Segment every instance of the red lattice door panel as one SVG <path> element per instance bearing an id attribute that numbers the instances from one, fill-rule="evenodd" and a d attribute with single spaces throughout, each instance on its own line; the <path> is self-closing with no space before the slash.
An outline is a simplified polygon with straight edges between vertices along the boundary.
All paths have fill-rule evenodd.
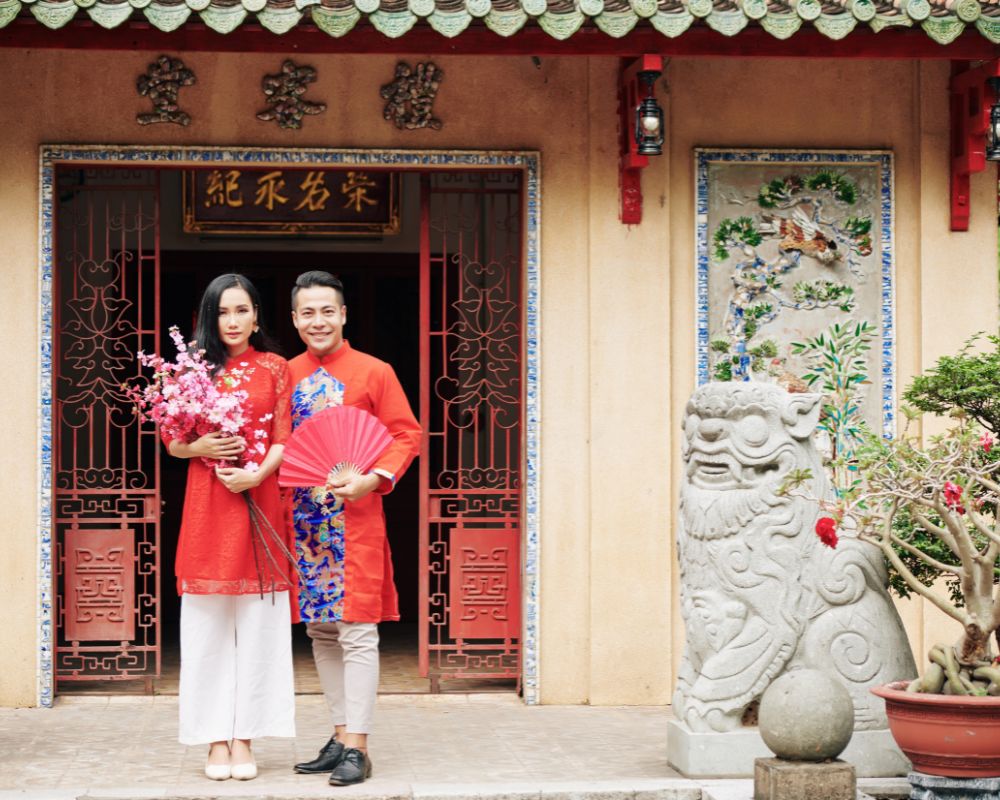
<path id="1" fill-rule="evenodd" d="M 441 679 L 519 678 L 521 522 L 522 350 L 521 301 L 522 214 L 521 173 L 517 172 L 447 172 L 423 177 L 421 263 L 421 421 L 426 435 L 420 464 L 421 504 L 420 666 L 436 689 Z"/>
<path id="2" fill-rule="evenodd" d="M 54 519 L 56 548 L 57 630 L 55 665 L 57 681 L 144 679 L 148 682 L 160 672 L 159 587 L 160 576 L 159 540 L 160 480 L 158 440 L 154 426 L 139 424 L 121 390 L 121 384 L 138 376 L 137 350 L 156 351 L 159 325 L 159 175 L 153 170 L 92 169 L 57 170 L 55 301 Z"/>

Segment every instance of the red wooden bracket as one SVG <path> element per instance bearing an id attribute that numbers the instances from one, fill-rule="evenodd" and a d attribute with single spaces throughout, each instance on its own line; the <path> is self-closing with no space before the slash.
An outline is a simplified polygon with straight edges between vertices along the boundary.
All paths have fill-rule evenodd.
<path id="1" fill-rule="evenodd" d="M 635 138 L 635 111 L 642 99 L 644 91 L 639 82 L 638 75 L 639 71 L 650 71 L 663 72 L 663 56 L 646 54 L 638 58 L 621 62 L 618 90 L 619 134 L 620 157 L 619 161 L 620 221 L 626 225 L 640 224 L 642 217 L 641 169 L 648 166 L 649 157 L 638 153 Z"/>
<path id="2" fill-rule="evenodd" d="M 969 227 L 970 209 L 970 175 L 985 170 L 987 162 L 985 156 L 987 132 L 989 126 L 991 105 L 995 100 L 992 91 L 986 82 L 989 77 L 1000 76 L 1000 60 L 992 60 L 961 72 L 959 66 L 952 75 L 949 86 L 950 114 L 950 154 L 951 158 L 950 181 L 951 231 L 967 231 Z"/>

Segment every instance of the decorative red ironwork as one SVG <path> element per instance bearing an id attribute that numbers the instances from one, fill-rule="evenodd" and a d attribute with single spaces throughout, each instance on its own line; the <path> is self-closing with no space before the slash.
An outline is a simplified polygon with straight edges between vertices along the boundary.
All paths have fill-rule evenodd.
<path id="1" fill-rule="evenodd" d="M 159 522 L 160 492 L 159 443 L 154 426 L 139 424 L 121 390 L 122 383 L 138 375 L 137 350 L 156 351 L 159 323 L 158 173 L 152 170 L 58 169 L 57 176 L 55 303 L 55 364 L 54 497 L 58 607 L 55 664 L 57 681 L 146 679 L 160 675 L 159 594 Z"/>
<path id="2" fill-rule="evenodd" d="M 620 217 L 622 224 L 640 224 L 642 217 L 641 170 L 649 165 L 649 157 L 638 153 L 635 137 L 635 112 L 643 96 L 638 77 L 640 71 L 662 72 L 663 66 L 663 56 L 647 54 L 631 61 L 622 60 L 618 90 L 618 104 L 619 118 L 618 127 L 620 152 L 619 157 Z"/>
<path id="3" fill-rule="evenodd" d="M 951 210 L 951 231 L 967 231 L 969 226 L 970 204 L 970 175 L 985 170 L 987 162 L 985 156 L 987 130 L 989 126 L 991 104 L 994 100 L 992 91 L 986 82 L 989 77 L 1000 76 L 1000 60 L 995 59 L 977 67 L 958 72 L 952 76 L 949 87 L 950 97 L 951 174 L 950 178 Z"/>
<path id="4" fill-rule="evenodd" d="M 134 533 L 130 530 L 88 530 L 70 529 L 65 532 L 65 581 L 69 590 L 65 597 L 65 638 L 76 641 L 94 641 L 131 640 L 135 634 L 134 595 Z"/>
<path id="5" fill-rule="evenodd" d="M 449 587 L 452 609 L 448 634 L 454 639 L 516 639 L 519 635 L 520 620 L 519 577 L 519 529 L 472 529 L 457 525 L 451 532 L 451 552 L 449 570 Z"/>
<path id="6" fill-rule="evenodd" d="M 520 595 L 519 586 L 522 381 L 521 280 L 521 172 L 449 172 L 424 176 L 421 237 L 421 417 L 425 440 L 420 461 L 421 505 L 420 668 L 436 688 L 442 678 L 519 678 Z"/>

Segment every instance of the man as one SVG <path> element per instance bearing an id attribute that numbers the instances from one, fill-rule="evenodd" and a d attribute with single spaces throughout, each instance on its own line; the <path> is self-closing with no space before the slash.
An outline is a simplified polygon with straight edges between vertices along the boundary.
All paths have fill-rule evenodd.
<path id="1" fill-rule="evenodd" d="M 363 782 L 372 772 L 367 746 L 378 686 L 379 664 L 377 622 L 400 619 L 380 495 L 389 493 L 419 451 L 421 431 L 394 371 L 388 364 L 351 348 L 342 335 L 347 313 L 341 281 L 328 273 L 314 270 L 298 276 L 292 292 L 293 322 L 308 350 L 291 361 L 293 428 L 324 408 L 336 405 L 356 406 L 373 414 L 387 427 L 393 441 L 368 474 L 322 487 L 295 490 L 293 512 L 298 557 L 303 583 L 299 595 L 301 615 L 312 642 L 317 671 L 332 715 L 334 733 L 315 760 L 294 765 L 298 773 L 330 773 L 329 784 L 346 785 Z"/>

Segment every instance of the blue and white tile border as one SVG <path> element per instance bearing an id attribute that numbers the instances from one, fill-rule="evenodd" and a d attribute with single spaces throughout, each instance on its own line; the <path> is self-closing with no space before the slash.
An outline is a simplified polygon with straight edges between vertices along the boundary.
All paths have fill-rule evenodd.
<path id="1" fill-rule="evenodd" d="M 540 156 L 535 151 L 432 151 L 257 148 L 43 145 L 40 150 L 39 297 L 38 475 L 37 541 L 38 545 L 38 620 L 37 699 L 39 706 L 52 707 L 54 696 L 53 542 L 52 537 L 52 411 L 53 349 L 54 191 L 55 168 L 58 164 L 189 166 L 215 163 L 390 167 L 398 169 L 521 169 L 524 173 L 524 319 L 524 421 L 525 455 L 523 490 L 524 557 L 522 571 L 522 683 L 525 703 L 538 704 L 539 586 L 539 491 L 540 409 L 539 386 L 540 348 Z"/>
<path id="2" fill-rule="evenodd" d="M 850 150 L 838 151 L 816 150 L 751 150 L 695 148 L 696 168 L 696 289 L 697 333 L 696 346 L 697 384 L 701 385 L 709 381 L 709 314 L 708 275 L 711 262 L 708 226 L 708 168 L 710 164 L 724 162 L 804 164 L 856 164 L 877 166 L 880 171 L 880 220 L 881 310 L 882 332 L 880 346 L 882 421 L 882 435 L 889 438 L 895 435 L 895 398 L 894 255 L 894 217 L 893 156 L 890 151 L 874 150 Z"/>

